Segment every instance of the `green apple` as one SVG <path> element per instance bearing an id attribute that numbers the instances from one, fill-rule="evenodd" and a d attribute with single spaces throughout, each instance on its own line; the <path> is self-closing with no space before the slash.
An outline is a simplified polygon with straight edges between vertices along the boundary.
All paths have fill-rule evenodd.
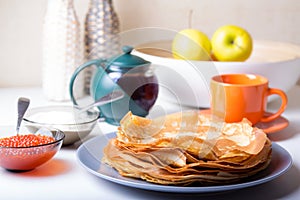
<path id="1" fill-rule="evenodd" d="M 217 29 L 213 35 L 211 40 L 213 57 L 214 56 L 218 61 L 244 61 L 249 58 L 252 52 L 252 45 L 253 47 L 251 35 L 244 29 L 240 27 L 232 25 L 226 25 Z"/>
<path id="2" fill-rule="evenodd" d="M 195 29 L 184 29 L 177 33 L 174 38 L 172 42 L 172 51 L 173 57 L 177 59 L 198 60 L 210 60 L 211 47 L 211 43 L 209 37 L 208 39 L 207 35 L 200 31 Z"/>

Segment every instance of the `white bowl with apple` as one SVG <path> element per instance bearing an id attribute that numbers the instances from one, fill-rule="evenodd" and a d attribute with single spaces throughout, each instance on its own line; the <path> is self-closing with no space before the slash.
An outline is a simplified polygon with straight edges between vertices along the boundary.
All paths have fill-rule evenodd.
<path id="1" fill-rule="evenodd" d="M 158 40 L 138 45 L 136 45 L 133 54 L 137 55 L 153 63 L 156 67 L 156 74 L 158 78 L 160 86 L 160 97 L 167 101 L 185 106 L 210 108 L 210 92 L 209 87 L 211 77 L 218 74 L 239 73 L 245 73 L 258 74 L 268 78 L 270 87 L 281 89 L 286 92 L 292 88 L 297 82 L 300 76 L 300 46 L 288 43 L 273 41 L 251 40 L 241 31 L 221 29 L 216 31 L 211 40 L 211 48 L 214 60 L 205 60 L 207 56 L 201 52 L 194 56 L 196 50 L 188 51 L 186 55 L 174 51 L 174 37 L 166 40 Z M 268 99 L 271 101 L 276 98 L 275 94 Z M 182 59 L 175 58 L 177 53 Z M 188 58 L 192 55 L 195 57 Z M 223 61 L 216 61 L 216 59 L 221 60 Z M 214 35 L 218 32 L 217 36 Z"/>

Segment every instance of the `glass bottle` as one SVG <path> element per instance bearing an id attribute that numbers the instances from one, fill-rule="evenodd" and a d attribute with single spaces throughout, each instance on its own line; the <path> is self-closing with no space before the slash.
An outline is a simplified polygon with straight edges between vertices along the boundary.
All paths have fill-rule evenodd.
<path id="1" fill-rule="evenodd" d="M 73 3 L 73 0 L 48 0 L 47 10 L 44 18 L 43 37 L 43 91 L 48 100 L 61 101 L 69 100 L 69 84 L 71 76 L 80 63 L 83 59 L 82 45 L 80 35 L 80 24 L 75 11 Z M 78 77 L 76 90 L 75 92 L 77 97 L 82 96 L 84 92 L 83 89 L 84 86 L 83 77 Z"/>
<path id="2" fill-rule="evenodd" d="M 90 0 L 88 12 L 86 15 L 85 24 L 85 60 L 98 59 L 106 59 L 119 54 L 120 52 L 119 24 L 119 20 L 113 6 L 112 0 Z M 89 94 L 90 82 L 91 78 L 95 70 L 92 68 L 90 68 L 85 71 L 85 92 Z"/>

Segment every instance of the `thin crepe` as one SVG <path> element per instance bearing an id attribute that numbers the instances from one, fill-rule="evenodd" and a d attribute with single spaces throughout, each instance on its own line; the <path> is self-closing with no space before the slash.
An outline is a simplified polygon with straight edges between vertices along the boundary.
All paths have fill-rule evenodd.
<path id="1" fill-rule="evenodd" d="M 196 182 L 205 185 L 213 185 L 236 182 L 253 175 L 267 167 L 271 158 L 271 143 L 262 130 L 252 127 L 250 122 L 245 119 L 238 123 L 226 123 L 209 115 L 203 115 L 196 111 L 186 111 L 181 113 L 177 113 L 154 119 L 148 119 L 136 116 L 129 113 L 123 118 L 117 133 L 117 138 L 111 139 L 106 147 L 105 146 L 103 161 L 117 170 L 121 175 L 131 177 L 143 179 L 150 182 L 169 185 L 189 185 Z"/>

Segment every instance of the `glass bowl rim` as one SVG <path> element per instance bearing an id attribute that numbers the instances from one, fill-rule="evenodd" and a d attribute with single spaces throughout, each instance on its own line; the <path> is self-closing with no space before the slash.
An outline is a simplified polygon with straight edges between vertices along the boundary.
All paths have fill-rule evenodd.
<path id="1" fill-rule="evenodd" d="M 29 116 L 26 116 L 26 113 L 23 119 L 26 122 L 43 126 L 47 126 L 51 125 L 58 126 L 65 125 L 74 126 L 83 125 L 95 122 L 96 121 L 99 119 L 100 119 L 100 112 L 94 109 L 93 108 L 92 112 L 95 113 L 95 118 L 90 119 L 92 120 L 76 123 L 47 123 L 34 121 L 29 119 Z M 40 113 L 39 109 L 62 108 L 70 109 L 71 108 L 73 109 L 74 107 L 66 105 L 67 106 L 60 106 L 62 105 L 55 106 L 57 105 L 54 105 L 50 106 L 42 106 L 38 107 L 30 108 L 27 113 L 29 113 L 35 111 L 37 111 L 34 113 Z M 86 111 L 83 112 L 89 112 L 90 110 Z"/>
<path id="2" fill-rule="evenodd" d="M 14 147 L 4 146 L 0 146 L 0 149 L 27 149 L 39 147 L 46 146 L 58 143 L 63 142 L 63 140 L 65 137 L 65 136 L 64 132 L 58 129 L 54 128 L 51 130 L 55 130 L 56 135 L 58 133 L 62 134 L 60 138 L 56 140 L 54 136 L 55 141 L 43 144 L 36 145 L 32 146 L 20 147 Z M 41 127 L 44 128 L 49 129 L 50 131 L 50 129 L 46 127 Z M 19 134 L 22 135 L 29 135 L 27 134 Z M 10 138 L 8 137 L 1 137 L 4 138 Z M 32 134 L 34 133 L 30 133 L 28 134 Z"/>

